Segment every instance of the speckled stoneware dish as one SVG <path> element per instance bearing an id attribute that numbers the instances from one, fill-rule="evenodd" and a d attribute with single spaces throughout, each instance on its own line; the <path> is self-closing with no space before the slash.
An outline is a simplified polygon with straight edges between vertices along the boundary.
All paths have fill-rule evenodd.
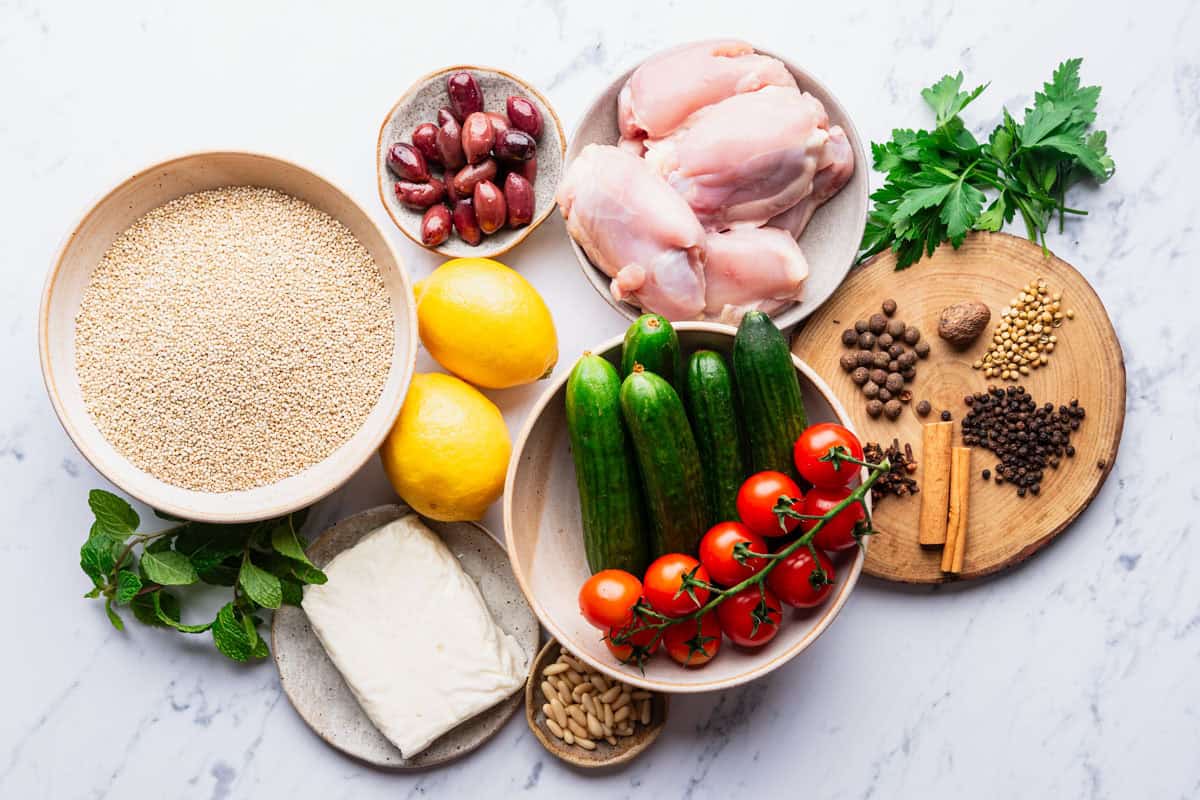
<path id="1" fill-rule="evenodd" d="M 809 264 L 810 274 L 805 284 L 803 301 L 782 310 L 773 317 L 778 326 L 785 328 L 804 319 L 829 298 L 846 276 L 857 255 L 865 226 L 868 203 L 870 166 L 860 136 L 847 111 L 828 88 L 805 69 L 778 55 L 759 49 L 761 54 L 775 57 L 784 63 L 795 78 L 800 89 L 810 93 L 823 103 L 832 124 L 842 125 L 854 153 L 855 169 L 850 181 L 832 198 L 817 210 L 799 239 L 799 243 Z M 615 144 L 619 138 L 617 123 L 617 96 L 636 67 L 617 77 L 590 105 L 572 135 L 566 154 L 567 167 L 588 143 Z M 586 278 L 606 300 L 629 319 L 634 319 L 643 311 L 636 306 L 615 300 L 610 291 L 610 278 L 591 263 L 581 247 L 572 240 L 571 244 Z"/>
<path id="2" fill-rule="evenodd" d="M 272 625 L 272 649 L 284 691 L 300 716 L 316 734 L 339 751 L 375 766 L 396 770 L 420 769 L 441 764 L 471 752 L 499 731 L 524 700 L 520 690 L 490 709 L 466 721 L 434 741 L 428 748 L 409 760 L 377 730 L 364 713 L 310 627 L 302 609 L 286 605 L 275 613 Z M 530 664 L 538 649 L 539 627 L 514 578 L 505 551 L 485 528 L 475 523 L 445 523 L 424 519 L 459 559 L 464 571 L 475 581 L 495 622 L 507 633 L 515 637 Z M 333 557 L 383 525 L 412 512 L 404 505 L 387 505 L 360 512 L 324 531 L 307 550 L 314 564 L 324 567 Z"/>
<path id="3" fill-rule="evenodd" d="M 668 696 L 658 693 L 651 699 L 651 721 L 649 726 L 636 725 L 632 735 L 617 739 L 615 747 L 604 740 L 597 740 L 595 749 L 588 750 L 557 738 L 546 726 L 546 717 L 541 706 L 546 702 L 540 690 L 542 670 L 557 660 L 561 651 L 561 644 L 552 638 L 539 653 L 533 664 L 525 689 L 526 722 L 537 739 L 548 752 L 567 763 L 584 768 L 595 768 L 618 765 L 631 761 L 647 749 L 660 735 L 665 725 L 669 707 Z"/>
<path id="4" fill-rule="evenodd" d="M 496 257 L 522 242 L 555 208 L 555 193 L 563 168 L 566 139 L 560 120 L 547 99 L 534 87 L 518 77 L 499 69 L 466 65 L 456 65 L 429 74 L 417 80 L 392 107 L 382 124 L 377 143 L 377 176 L 380 199 L 395 224 L 413 242 L 422 246 L 420 230 L 423 212 L 406 208 L 397 198 L 393 187 L 397 178 L 386 166 L 386 151 L 395 141 L 411 142 L 411 131 L 424 122 L 436 122 L 437 111 L 448 104 L 445 79 L 454 72 L 467 71 L 474 75 L 484 96 L 485 110 L 504 114 L 509 95 L 520 95 L 530 100 L 542 114 L 543 132 L 537 148 L 538 168 L 535 184 L 535 214 L 529 225 L 515 229 L 505 227 L 485 237 L 478 246 L 470 246 L 453 233 L 442 245 L 429 249 L 448 257 Z"/>
<path id="5" fill-rule="evenodd" d="M 813 643 L 833 621 L 853 590 L 863 565 L 865 551 L 857 550 L 834 560 L 836 582 L 826 604 L 810 611 L 786 610 L 783 624 L 773 640 L 757 650 L 738 649 L 726 639 L 717 658 L 701 668 L 687 669 L 664 657 L 653 658 L 642 671 L 614 660 L 594 628 L 580 614 L 577 600 L 579 588 L 589 575 L 582 540 L 579 501 L 574 464 L 569 448 L 565 409 L 565 386 L 570 370 L 565 368 L 534 406 L 517 441 L 507 475 L 503 499 L 506 544 L 515 576 L 536 614 L 552 636 L 589 665 L 628 684 L 659 692 L 690 693 L 727 689 L 761 677 L 788 662 Z M 810 423 L 832 421 L 851 427 L 850 417 L 827 386 L 805 363 L 793 357 Z M 699 348 L 729 354 L 736 328 L 715 323 L 684 322 L 675 325 L 685 357 Z M 588 349 L 618 365 L 622 340 L 620 335 Z"/>

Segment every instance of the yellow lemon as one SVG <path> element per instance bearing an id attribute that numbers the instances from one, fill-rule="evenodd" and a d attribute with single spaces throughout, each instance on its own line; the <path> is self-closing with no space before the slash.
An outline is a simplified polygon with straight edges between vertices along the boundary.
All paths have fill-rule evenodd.
<path id="1" fill-rule="evenodd" d="M 548 376 L 556 363 L 558 352 L 556 333 L 552 317 L 543 299 L 526 279 L 500 262 L 483 258 L 461 258 L 446 262 L 415 287 L 420 338 L 430 355 L 449 371 L 476 385 L 489 388 L 505 388 L 525 384 Z"/>
<path id="2" fill-rule="evenodd" d="M 502 492 L 511 450 L 509 435 L 500 411 L 486 396 L 458 378 L 442 374 L 415 374 L 400 414 L 380 449 L 380 455 L 387 476 L 400 497 L 420 514 L 441 521 L 475 520 L 482 517 L 487 508 Z"/>

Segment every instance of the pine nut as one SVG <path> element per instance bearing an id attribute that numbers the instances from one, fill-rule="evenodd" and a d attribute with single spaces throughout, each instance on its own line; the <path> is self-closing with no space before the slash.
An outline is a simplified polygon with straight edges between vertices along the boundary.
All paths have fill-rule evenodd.
<path id="1" fill-rule="evenodd" d="M 644 691 L 639 690 L 631 692 L 631 698 L 634 700 L 649 700 L 652 696 L 650 692 Z"/>
<path id="2" fill-rule="evenodd" d="M 553 718 L 553 712 L 550 703 L 546 703 L 542 705 L 542 711 L 545 717 L 549 718 Z"/>
<path id="3" fill-rule="evenodd" d="M 617 697 L 621 694 L 621 690 L 620 686 L 614 686 L 601 693 L 600 700 L 605 703 L 612 704 Z"/>
<path id="4" fill-rule="evenodd" d="M 546 727 L 558 738 L 563 739 L 564 737 L 564 730 L 560 727 L 556 721 L 550 718 L 546 718 Z"/>
<path id="5" fill-rule="evenodd" d="M 597 713 L 599 710 L 589 694 L 584 694 L 582 697 L 582 705 L 587 712 L 600 716 L 603 712 Z"/>
<path id="6" fill-rule="evenodd" d="M 589 735 L 587 729 L 573 718 L 568 720 L 568 729 L 578 738 L 585 738 Z"/>
<path id="7" fill-rule="evenodd" d="M 543 671 L 543 677 L 549 677 L 564 672 L 570 668 L 566 663 L 559 662 L 546 667 Z"/>
<path id="8" fill-rule="evenodd" d="M 616 746 L 616 739 L 611 733 L 604 738 L 611 746 Z"/>
<path id="9" fill-rule="evenodd" d="M 563 730 L 563 740 L 568 744 L 574 744 L 575 740 L 574 734 L 569 730 Z"/>
<path id="10" fill-rule="evenodd" d="M 604 734 L 603 728 L 594 714 L 588 713 L 586 717 L 587 728 L 592 737 L 597 738 L 602 738 Z"/>
<path id="11" fill-rule="evenodd" d="M 541 684 L 541 690 L 546 700 L 551 701 L 557 697 L 557 691 L 547 680 L 543 680 Z"/>
<path id="12" fill-rule="evenodd" d="M 582 663 L 573 657 L 563 652 L 560 657 L 573 669 L 577 672 L 582 674 L 589 671 Z"/>
<path id="13" fill-rule="evenodd" d="M 629 719 L 632 709 L 628 704 L 618 709 L 614 712 L 614 718 L 615 722 L 619 723 Z"/>
<path id="14" fill-rule="evenodd" d="M 594 742 L 590 739 L 576 736 L 575 743 L 587 750 L 594 750 L 596 746 Z"/>
<path id="15" fill-rule="evenodd" d="M 549 705 L 551 706 L 553 716 L 560 726 L 565 726 L 566 722 L 566 714 L 564 706 L 556 696 Z"/>
<path id="16" fill-rule="evenodd" d="M 616 699 L 610 704 L 615 712 L 616 711 L 624 706 L 628 705 L 631 701 L 630 695 L 627 693 L 623 693 L 618 695 Z"/>
<path id="17" fill-rule="evenodd" d="M 615 723 L 614 712 L 609 704 L 605 703 L 603 706 L 604 723 L 611 728 Z"/>
<path id="18" fill-rule="evenodd" d="M 642 725 L 646 726 L 650 725 L 652 708 L 650 699 L 646 698 L 641 701 L 640 708 L 640 721 Z"/>
<path id="19" fill-rule="evenodd" d="M 599 692 L 607 692 L 609 689 L 609 682 L 601 675 L 597 674 L 589 675 L 589 679 Z"/>
<path id="20" fill-rule="evenodd" d="M 582 683 L 583 679 L 577 672 L 569 669 L 563 674 L 567 681 L 571 684 L 572 688 Z"/>
<path id="21" fill-rule="evenodd" d="M 586 712 L 577 704 L 573 704 L 565 709 L 570 718 L 577 722 L 581 726 L 586 725 Z"/>

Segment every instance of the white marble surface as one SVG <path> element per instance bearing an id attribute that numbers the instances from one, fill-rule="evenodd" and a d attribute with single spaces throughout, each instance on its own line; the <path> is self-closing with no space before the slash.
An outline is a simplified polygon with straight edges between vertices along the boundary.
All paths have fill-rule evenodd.
<path id="1" fill-rule="evenodd" d="M 0 175 L 3 391 L 0 396 L 4 650 L 0 665 L 0 796 L 16 798 L 201 798 L 462 796 L 466 795 L 724 797 L 753 794 L 825 797 L 1195 797 L 1200 795 L 1200 593 L 1192 515 L 1200 491 L 1188 459 L 1200 444 L 1198 278 L 1196 145 L 1200 131 L 1200 9 L 1195 2 L 852 3 L 568 2 L 314 4 L 32 3 L 0 1 Z M 483 749 L 453 766 L 417 775 L 381 774 L 341 757 L 308 732 L 282 696 L 271 663 L 236 667 L 213 654 L 209 644 L 136 627 L 122 635 L 109 628 L 77 568 L 77 549 L 87 529 L 86 490 L 104 484 L 71 447 L 44 396 L 35 350 L 36 309 L 44 275 L 61 238 L 89 201 L 145 163 L 182 151 L 223 146 L 262 150 L 296 159 L 342 182 L 390 229 L 374 193 L 373 146 L 381 117 L 413 77 L 450 62 L 467 61 L 507 67 L 543 87 L 570 126 L 608 77 L 664 44 L 730 32 L 808 65 L 840 95 L 866 138 L 927 121 L 917 91 L 947 71 L 965 69 L 971 82 L 993 81 L 974 115 L 1021 105 L 1064 56 L 1084 56 L 1084 79 L 1104 86 L 1100 112 L 1119 170 L 1109 185 L 1074 198 L 1093 214 L 1053 240 L 1056 251 L 1082 269 L 1107 303 L 1122 339 L 1128 368 L 1128 419 L 1117 469 L 1090 510 L 1051 548 L 1008 575 L 954 590 L 905 590 L 864 579 L 837 624 L 808 652 L 768 678 L 737 691 L 678 700 L 664 738 L 649 753 L 622 771 L 599 776 L 573 772 L 545 754 L 518 718 Z M 546 296 L 558 319 L 563 359 L 624 326 L 579 275 L 557 216 L 509 258 Z M 373 465 L 319 510 L 329 520 L 392 496 Z M 493 392 L 515 430 L 540 389 Z M 437 262 L 394 233 L 413 275 L 424 276 Z"/>

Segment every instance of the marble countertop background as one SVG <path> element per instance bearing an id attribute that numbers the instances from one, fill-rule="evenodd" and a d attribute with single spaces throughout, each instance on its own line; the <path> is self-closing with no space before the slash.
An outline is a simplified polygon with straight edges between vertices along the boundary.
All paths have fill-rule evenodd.
<path id="1" fill-rule="evenodd" d="M 1200 4 L 1186 0 L 1130 4 L 1020 0 L 1007 3 L 757 3 L 512 0 L 507 3 L 39 3 L 0 1 L 0 266 L 4 288 L 0 295 L 0 453 L 3 656 L 0 660 L 0 796 L 16 798 L 208 798 L 461 796 L 482 789 L 491 796 L 713 798 L 750 795 L 837 798 L 960 797 L 1189 798 L 1200 796 L 1200 544 L 1192 536 L 1200 486 L 1189 460 L 1200 448 L 1200 330 L 1197 225 L 1200 176 Z M 439 263 L 395 232 L 374 195 L 373 149 L 379 121 L 413 77 L 450 62 L 506 66 L 544 89 L 569 127 L 612 75 L 666 44 L 721 34 L 739 35 L 808 66 L 839 94 L 865 138 L 879 140 L 893 127 L 928 124 L 918 91 L 948 71 L 965 70 L 969 83 L 993 82 L 967 116 L 980 127 L 994 125 L 1002 103 L 1020 109 L 1061 58 L 1082 55 L 1084 80 L 1104 86 L 1099 113 L 1119 169 L 1111 183 L 1072 198 L 1092 215 L 1051 240 L 1056 252 L 1082 269 L 1107 304 L 1122 341 L 1128 370 L 1128 414 L 1120 456 L 1103 491 L 1074 527 L 1036 558 L 1000 577 L 950 589 L 902 589 L 864 578 L 837 624 L 799 659 L 749 687 L 674 702 L 668 731 L 650 752 L 623 770 L 603 775 L 576 773 L 546 755 L 517 717 L 488 745 L 455 765 L 413 776 L 378 773 L 340 756 L 308 731 L 281 694 L 273 665 L 227 664 L 204 642 L 137 627 L 118 634 L 82 595 L 87 587 L 76 557 L 89 520 L 85 492 L 106 483 L 81 459 L 59 426 L 44 394 L 35 347 L 36 311 L 44 277 L 60 240 L 91 200 L 142 165 L 189 150 L 228 146 L 290 157 L 342 182 L 390 232 L 417 278 Z M 563 359 L 624 327 L 579 274 L 557 215 L 508 258 L 543 292 L 558 319 Z M 374 463 L 317 511 L 328 521 L 393 497 Z M 492 393 L 515 430 L 540 390 L 535 386 Z M 500 532 L 498 508 L 485 521 Z"/>

